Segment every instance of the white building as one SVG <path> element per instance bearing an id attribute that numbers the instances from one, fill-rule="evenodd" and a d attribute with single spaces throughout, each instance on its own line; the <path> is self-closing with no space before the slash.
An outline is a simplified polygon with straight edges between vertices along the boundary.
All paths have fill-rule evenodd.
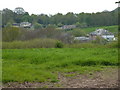
<path id="1" fill-rule="evenodd" d="M 87 37 L 81 36 L 83 37 L 75 37 L 74 40 L 77 40 L 86 41 L 90 39 Z"/>
<path id="2" fill-rule="evenodd" d="M 108 30 L 102 29 L 98 29 L 95 31 L 90 33 L 91 39 L 92 37 L 94 41 L 97 35 L 98 36 L 99 36 L 107 40 L 108 41 L 112 41 L 116 40 L 116 39 L 113 33 L 109 32 Z"/>
<path id="3" fill-rule="evenodd" d="M 117 39 L 113 36 L 115 35 L 102 35 L 101 37 L 109 41 L 113 41 Z"/>
<path id="4" fill-rule="evenodd" d="M 20 25 L 20 27 L 27 28 L 29 28 L 33 25 L 31 23 L 27 22 L 21 22 Z"/>
<path id="5" fill-rule="evenodd" d="M 76 28 L 76 25 L 66 25 L 62 26 L 62 29 L 72 29 Z"/>

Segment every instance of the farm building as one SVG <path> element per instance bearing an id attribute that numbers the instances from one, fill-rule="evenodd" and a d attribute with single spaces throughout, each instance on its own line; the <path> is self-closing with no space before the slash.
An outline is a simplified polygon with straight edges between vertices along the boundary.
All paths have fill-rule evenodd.
<path id="1" fill-rule="evenodd" d="M 86 41 L 90 40 L 89 39 L 89 37 L 81 36 L 83 37 L 75 37 L 74 40 Z"/>
<path id="2" fill-rule="evenodd" d="M 76 28 L 76 25 L 65 25 L 60 28 L 62 29 L 66 29 L 67 30 Z"/>
<path id="3" fill-rule="evenodd" d="M 108 31 L 109 30 L 101 29 L 97 29 L 96 31 L 92 32 L 89 34 L 91 39 L 91 40 L 95 40 L 97 36 L 99 36 L 107 40 L 107 41 L 111 41 L 116 40 L 114 34 Z"/>
<path id="4" fill-rule="evenodd" d="M 21 22 L 20 25 L 20 27 L 27 28 L 31 28 L 32 24 L 28 22 Z"/>

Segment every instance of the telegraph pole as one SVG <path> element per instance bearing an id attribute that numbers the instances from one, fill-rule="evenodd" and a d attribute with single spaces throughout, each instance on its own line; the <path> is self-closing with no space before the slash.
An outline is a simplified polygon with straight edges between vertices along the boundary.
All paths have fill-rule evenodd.
<path id="1" fill-rule="evenodd" d="M 120 1 L 114 3 L 119 5 L 117 6 L 120 7 Z M 118 9 L 119 9 L 119 8 L 118 7 Z"/>
<path id="2" fill-rule="evenodd" d="M 120 5 L 120 1 L 114 3 L 118 4 L 118 63 L 120 63 L 120 55 L 119 57 L 120 53 L 120 12 L 119 14 L 120 9 L 119 11 Z M 118 77 L 118 88 L 120 88 L 120 77 Z M 118 69 L 118 72 L 120 72 L 120 69 Z M 120 73 L 118 73 L 118 76 L 120 76 Z M 119 65 L 118 68 L 120 67 Z"/>
<path id="3" fill-rule="evenodd" d="M 120 15 L 119 10 L 120 12 L 119 8 L 120 10 L 120 1 L 114 3 L 117 4 L 118 4 L 118 35 L 120 31 Z"/>
<path id="4" fill-rule="evenodd" d="M 114 3 L 120 3 L 120 1 L 116 2 Z"/>

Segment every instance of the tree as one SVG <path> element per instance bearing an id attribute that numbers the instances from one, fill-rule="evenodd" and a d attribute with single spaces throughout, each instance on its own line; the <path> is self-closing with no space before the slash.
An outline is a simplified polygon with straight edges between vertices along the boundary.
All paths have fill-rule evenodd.
<path id="1" fill-rule="evenodd" d="M 9 21 L 6 26 L 7 27 L 9 28 L 13 26 L 12 25 Z"/>
<path id="2" fill-rule="evenodd" d="M 42 25 L 38 23 L 35 23 L 34 25 L 34 29 L 42 29 Z"/>
<path id="3" fill-rule="evenodd" d="M 12 10 L 5 8 L 7 9 L 3 9 L 2 14 L 2 25 L 5 26 L 8 22 L 11 23 L 15 22 L 14 19 L 14 12 Z"/>
<path id="4" fill-rule="evenodd" d="M 49 24 L 49 17 L 47 15 L 43 14 L 42 14 L 38 16 L 38 20 L 36 21 L 40 24 L 47 25 Z"/>
<path id="5" fill-rule="evenodd" d="M 34 14 L 31 15 L 32 22 L 33 24 L 37 23 L 38 19 L 38 16 Z"/>
<path id="6" fill-rule="evenodd" d="M 25 11 L 22 7 L 19 7 L 15 8 L 14 12 L 18 14 L 24 14 L 25 12 Z"/>
<path id="7" fill-rule="evenodd" d="M 77 37 L 84 36 L 87 34 L 82 30 L 78 29 L 77 29 L 73 30 L 70 32 L 73 36 Z"/>
<path id="8" fill-rule="evenodd" d="M 64 21 L 65 19 L 64 24 L 66 24 L 70 25 L 76 23 L 77 19 L 76 15 L 73 13 L 70 12 L 65 15 L 65 18 Z"/>
<path id="9" fill-rule="evenodd" d="M 57 27 L 55 24 L 48 24 L 47 28 L 53 28 L 53 29 Z"/>
<path id="10" fill-rule="evenodd" d="M 84 13 L 84 12 L 77 14 L 70 12 L 68 12 L 68 13 L 64 15 L 60 13 L 58 13 L 54 15 L 49 15 L 49 16 L 45 14 L 35 15 L 36 14 L 28 15 L 30 14 L 23 9 L 24 8 L 18 7 L 16 9 L 15 7 L 14 13 L 12 10 L 8 9 L 7 8 L 2 10 L 2 25 L 5 26 L 8 22 L 11 23 L 20 23 L 25 21 L 29 22 L 33 24 L 37 23 L 42 24 L 43 28 L 44 27 L 48 26 L 48 24 L 59 26 L 66 25 L 70 25 L 75 24 L 79 27 L 83 27 L 83 28 L 87 26 L 93 27 L 94 26 L 100 26 L 113 25 L 117 25 L 118 23 L 118 13 L 120 13 L 120 9 L 119 11 L 118 8 L 112 11 L 108 11 L 93 13 Z"/>
<path id="11" fill-rule="evenodd" d="M 62 23 L 58 23 L 57 25 L 58 27 L 62 27 L 64 25 Z"/>

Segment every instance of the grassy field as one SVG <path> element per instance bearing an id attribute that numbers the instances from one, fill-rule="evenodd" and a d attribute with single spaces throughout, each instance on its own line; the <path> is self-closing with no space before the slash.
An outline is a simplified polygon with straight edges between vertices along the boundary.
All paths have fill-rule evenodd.
<path id="1" fill-rule="evenodd" d="M 100 28 L 104 29 L 109 30 L 109 31 L 115 33 L 113 32 L 118 32 L 118 26 L 116 25 L 112 26 L 106 26 L 96 27 L 92 27 L 81 29 L 83 30 L 87 33 L 89 33 L 95 31 L 96 29 L 100 29 Z"/>
<path id="2" fill-rule="evenodd" d="M 53 48 L 49 48 L 47 49 L 44 48 L 40 49 L 3 49 L 3 75 L 2 80 L 3 78 L 3 83 L 12 82 L 26 82 L 24 81 L 33 82 L 43 82 L 47 81 L 52 82 L 58 82 L 58 77 L 57 77 L 59 72 L 63 73 L 70 72 L 76 72 L 80 74 L 87 72 L 97 71 L 101 70 L 105 67 L 116 67 L 118 64 L 117 58 L 118 56 L 118 52 L 117 48 L 61 48 L 63 49 L 56 48 L 58 49 Z"/>
<path id="3" fill-rule="evenodd" d="M 85 36 L 90 33 L 96 30 L 97 29 L 104 29 L 108 30 L 108 31 L 113 33 L 115 36 L 116 37 L 118 37 L 118 26 L 116 25 L 112 25 L 114 26 L 104 26 L 94 27 L 80 28 L 76 28 L 72 30 L 70 30 L 66 31 L 70 33 L 74 36 L 77 37 L 81 36 Z"/>

